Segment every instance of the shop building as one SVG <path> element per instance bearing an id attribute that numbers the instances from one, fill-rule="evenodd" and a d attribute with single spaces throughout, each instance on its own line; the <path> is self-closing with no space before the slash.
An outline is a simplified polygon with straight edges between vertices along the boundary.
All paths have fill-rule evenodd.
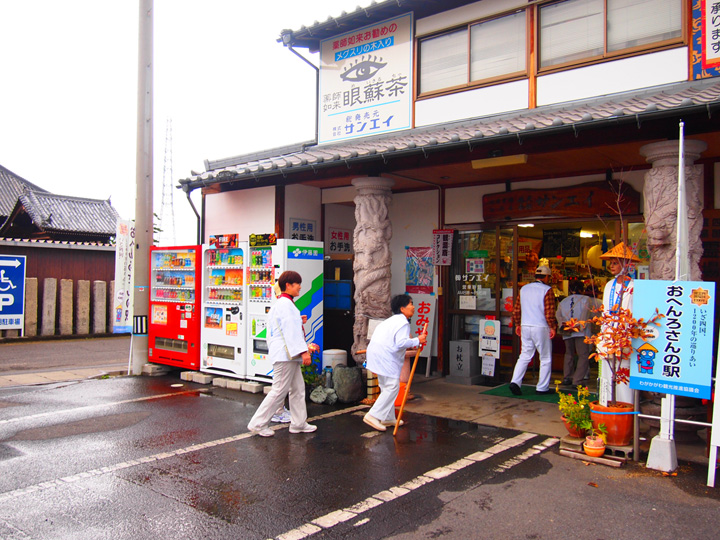
<path id="1" fill-rule="evenodd" d="M 388 316 L 387 295 L 405 292 L 408 248 L 432 246 L 434 229 L 454 230 L 450 266 L 434 266 L 430 287 L 438 305 L 433 351 L 440 372 L 449 373 L 449 342 L 478 338 L 478 320 L 489 317 L 501 321 L 500 377 L 507 379 L 520 348 L 509 326 L 512 301 L 538 258 L 548 258 L 553 271 L 552 285 L 560 299 L 574 278 L 601 284 L 609 277 L 598 257 L 603 250 L 625 238 L 639 254 L 638 277 L 669 279 L 667 262 L 675 247 L 674 229 L 680 121 L 684 126 L 685 164 L 691 232 L 691 256 L 706 280 L 716 280 L 720 221 L 720 38 L 712 14 L 720 8 L 706 0 L 585 0 L 539 1 L 503 0 L 462 1 L 390 0 L 293 31 L 283 30 L 278 41 L 289 48 L 319 54 L 317 141 L 206 162 L 206 172 L 180 181 L 183 191 L 202 190 L 201 235 L 274 233 L 279 237 L 325 241 L 327 293 L 338 296 L 326 304 L 325 348 L 363 349 L 368 319 Z M 555 339 L 554 356 L 562 357 L 562 339 Z"/>

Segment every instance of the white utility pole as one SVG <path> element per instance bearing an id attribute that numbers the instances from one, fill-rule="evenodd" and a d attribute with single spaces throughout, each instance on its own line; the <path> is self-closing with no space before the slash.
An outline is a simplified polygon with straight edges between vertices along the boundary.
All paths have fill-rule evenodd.
<path id="1" fill-rule="evenodd" d="M 149 265 L 149 249 L 153 244 L 153 56 L 153 0 L 139 0 L 138 90 L 137 105 L 136 182 L 135 233 L 135 258 L 132 349 L 132 374 L 141 375 L 143 366 L 148 362 Z"/>

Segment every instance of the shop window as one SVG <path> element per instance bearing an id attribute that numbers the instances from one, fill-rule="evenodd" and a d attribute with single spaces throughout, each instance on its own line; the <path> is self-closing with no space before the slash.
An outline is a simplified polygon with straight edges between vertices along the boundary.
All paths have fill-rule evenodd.
<path id="1" fill-rule="evenodd" d="M 526 72 L 526 14 L 523 10 L 516 13 L 493 19 L 472 24 L 465 28 L 448 33 L 423 39 L 419 42 L 419 90 L 421 94 L 459 86 L 466 86 L 471 83 Z"/>
<path id="2" fill-rule="evenodd" d="M 682 34 L 682 0 L 567 0 L 539 7 L 540 68 L 548 67 L 605 56 L 637 47 L 645 47 L 681 38 Z"/>

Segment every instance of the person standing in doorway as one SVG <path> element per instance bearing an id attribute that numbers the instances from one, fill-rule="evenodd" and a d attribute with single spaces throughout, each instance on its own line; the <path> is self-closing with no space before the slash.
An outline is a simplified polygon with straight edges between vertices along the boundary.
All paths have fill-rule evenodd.
<path id="1" fill-rule="evenodd" d="M 293 300 L 300 294 L 302 279 L 298 272 L 286 271 L 280 275 L 278 282 L 281 293 L 269 312 L 268 319 L 268 342 L 269 356 L 273 364 L 273 380 L 271 389 L 248 424 L 248 430 L 263 437 L 274 436 L 274 431 L 268 427 L 270 420 L 288 396 L 289 400 L 291 421 L 289 429 L 290 433 L 309 433 L 315 431 L 318 427 L 307 423 L 307 411 L 305 399 L 305 387 L 300 365 L 311 365 L 311 358 L 308 345 L 305 340 L 303 328 L 303 319 Z"/>
<path id="2" fill-rule="evenodd" d="M 409 295 L 403 294 L 392 297 L 391 304 L 392 316 L 379 324 L 374 331 L 366 352 L 367 362 L 367 369 L 377 375 L 380 389 L 380 395 L 368 413 L 364 416 L 363 421 L 378 431 L 386 431 L 386 426 L 395 424 L 395 401 L 399 392 L 401 370 L 404 362 L 406 350 L 426 343 L 427 332 L 423 332 L 418 338 L 410 338 L 410 327 L 409 322 L 415 310 L 412 299 Z"/>
<path id="3" fill-rule="evenodd" d="M 559 303 L 557 311 L 557 319 L 564 342 L 565 348 L 563 378 L 562 385 L 580 385 L 587 377 L 589 369 L 589 363 L 590 345 L 584 341 L 591 333 L 591 323 L 575 331 L 562 330 L 562 325 L 570 319 L 582 321 L 587 321 L 594 316 L 591 311 L 596 307 L 595 300 L 584 294 L 585 288 L 584 283 L 578 279 L 569 283 L 570 295 Z M 577 365 L 574 364 L 577 357 Z"/>
<path id="4" fill-rule="evenodd" d="M 512 318 L 516 333 L 521 339 L 521 353 L 516 363 L 509 388 L 514 395 L 522 395 L 521 385 L 528 366 L 537 350 L 540 357 L 540 367 L 539 378 L 536 388 L 536 394 L 549 394 L 555 392 L 549 388 L 552 364 L 552 338 L 556 335 L 557 323 L 555 315 L 555 297 L 552 289 L 548 284 L 551 273 L 549 266 L 543 265 L 537 268 L 535 274 L 535 282 L 523 286 L 514 305 Z"/>

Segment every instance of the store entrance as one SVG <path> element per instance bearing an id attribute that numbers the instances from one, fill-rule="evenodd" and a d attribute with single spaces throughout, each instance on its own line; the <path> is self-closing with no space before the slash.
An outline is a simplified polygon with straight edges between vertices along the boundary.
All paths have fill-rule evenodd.
<path id="1" fill-rule="evenodd" d="M 649 258 L 643 224 L 640 220 L 624 224 L 625 232 L 623 237 L 623 223 L 619 220 L 573 221 L 537 221 L 510 224 L 485 224 L 474 230 L 458 231 L 453 257 L 449 296 L 450 340 L 470 340 L 480 353 L 481 325 L 487 319 L 500 321 L 500 353 L 492 376 L 484 379 L 482 384 L 496 384 L 509 381 L 520 347 L 519 339 L 514 333 L 511 322 L 514 299 L 522 286 L 534 280 L 535 270 L 541 261 L 551 267 L 552 274 L 550 282 L 558 303 L 567 296 L 571 281 L 582 281 L 589 295 L 595 295 L 601 299 L 604 285 L 611 276 L 599 256 L 625 237 L 642 261 L 632 270 L 636 277 L 647 277 Z M 553 341 L 553 371 L 562 374 L 564 347 L 562 337 L 558 336 Z M 533 369 L 539 369 L 536 361 Z"/>

